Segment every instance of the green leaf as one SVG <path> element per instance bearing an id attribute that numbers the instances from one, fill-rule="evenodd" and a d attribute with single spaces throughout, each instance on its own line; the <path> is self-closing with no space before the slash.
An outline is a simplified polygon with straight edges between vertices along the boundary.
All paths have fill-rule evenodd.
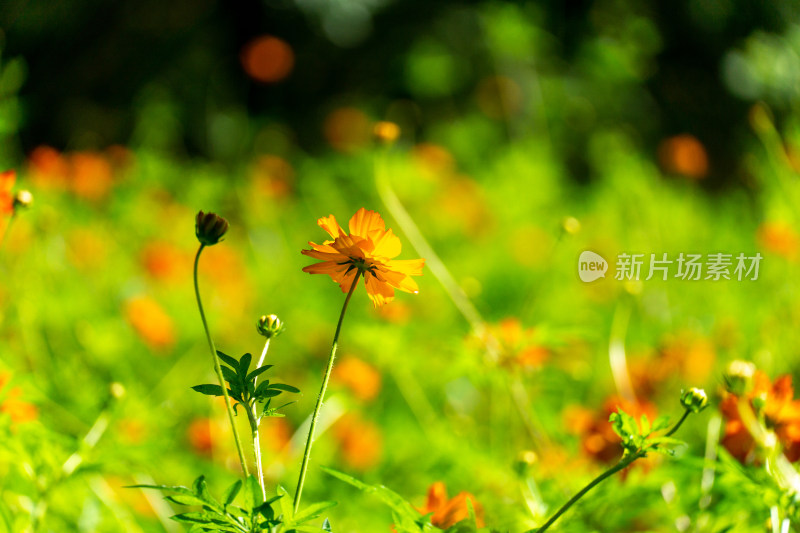
<path id="1" fill-rule="evenodd" d="M 218 385 L 208 384 L 203 384 L 201 385 L 193 386 L 192 389 L 200 393 L 205 395 L 216 396 L 223 396 L 222 388 Z"/>
<path id="2" fill-rule="evenodd" d="M 238 480 L 228 488 L 225 493 L 223 499 L 225 507 L 232 504 L 239 492 L 242 486 L 242 480 Z"/>
<path id="3" fill-rule="evenodd" d="M 246 377 L 246 381 L 249 382 L 253 380 L 256 377 L 273 367 L 273 365 L 265 365 L 249 373 Z"/>
<path id="4" fill-rule="evenodd" d="M 215 503 L 214 500 L 208 492 L 207 483 L 204 475 L 200 475 L 194 482 L 192 487 L 195 493 L 195 495 L 207 502 L 211 503 Z"/>
<path id="5" fill-rule="evenodd" d="M 257 479 L 253 474 L 247 477 L 245 484 L 245 490 L 244 495 L 246 508 L 249 513 L 251 513 L 258 508 L 264 503 L 264 500 L 260 485 Z"/>
<path id="6" fill-rule="evenodd" d="M 652 431 L 654 432 L 666 429 L 670 426 L 670 417 L 667 415 L 663 415 L 658 417 L 657 417 L 653 423 L 652 427 Z"/>
<path id="7" fill-rule="evenodd" d="M 292 501 L 286 489 L 279 485 L 278 484 L 277 490 L 278 496 L 280 497 L 279 501 L 278 499 L 281 510 L 282 516 L 284 522 L 289 522 L 293 520 L 293 512 Z"/>
<path id="8" fill-rule="evenodd" d="M 273 389 L 289 392 L 295 393 L 299 393 L 300 391 L 299 389 L 290 385 L 278 383 L 273 383 L 275 384 L 270 384 L 268 388 Z"/>
<path id="9" fill-rule="evenodd" d="M 337 501 L 326 501 L 313 504 L 304 509 L 294 516 L 294 522 L 298 525 L 318 517 L 324 511 L 337 505 Z"/>
<path id="10" fill-rule="evenodd" d="M 383 485 L 372 486 L 364 483 L 348 475 L 323 466 L 321 469 L 327 473 L 365 492 L 376 496 L 393 511 L 396 518 L 395 522 L 399 529 L 419 530 L 415 525 L 420 517 L 419 512 L 407 501 L 399 495 Z"/>
<path id="11" fill-rule="evenodd" d="M 228 355 L 218 350 L 217 349 L 217 354 L 220 358 L 224 362 L 231 367 L 235 369 L 238 368 L 239 362 L 235 358 Z"/>
<path id="12" fill-rule="evenodd" d="M 266 388 L 260 392 L 256 392 L 255 397 L 260 400 L 267 398 L 275 397 L 283 393 L 283 391 L 273 389 L 269 388 Z"/>
<path id="13" fill-rule="evenodd" d="M 167 496 L 166 498 L 167 500 L 180 505 L 189 506 L 203 506 L 206 502 L 202 499 L 193 495 L 175 494 L 176 495 Z"/>
<path id="14" fill-rule="evenodd" d="M 323 523 L 322 526 L 322 530 L 328 533 L 332 533 L 333 532 L 332 527 L 328 518 L 326 518 Z"/>
<path id="15" fill-rule="evenodd" d="M 214 523 L 214 521 L 207 512 L 188 512 L 186 513 L 178 514 L 171 517 L 171 519 L 180 522 L 198 523 L 205 524 L 210 524 Z"/>
<path id="16" fill-rule="evenodd" d="M 640 422 L 641 434 L 645 436 L 651 434 L 651 425 L 649 420 L 646 414 L 642 414 L 640 418 Z"/>
<path id="17" fill-rule="evenodd" d="M 241 358 L 238 364 L 238 373 L 243 377 L 247 375 L 252 358 L 252 355 L 249 353 L 245 353 Z"/>
<path id="18" fill-rule="evenodd" d="M 223 376 L 226 381 L 230 383 L 232 387 L 239 383 L 239 376 L 231 369 L 223 365 L 221 368 Z"/>

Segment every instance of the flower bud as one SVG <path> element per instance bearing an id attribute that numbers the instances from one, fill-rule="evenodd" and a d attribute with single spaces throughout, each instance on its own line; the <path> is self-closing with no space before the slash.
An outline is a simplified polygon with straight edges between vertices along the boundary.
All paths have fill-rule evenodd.
<path id="1" fill-rule="evenodd" d="M 381 121 L 376 123 L 373 129 L 373 133 L 374 137 L 379 143 L 389 145 L 396 141 L 400 134 L 400 129 L 398 125 L 394 123 L 386 121 Z"/>
<path id="2" fill-rule="evenodd" d="M 708 399 L 707 395 L 703 389 L 696 388 L 692 388 L 682 393 L 680 400 L 681 405 L 688 411 L 692 411 L 694 413 L 698 413 L 708 406 Z"/>
<path id="3" fill-rule="evenodd" d="M 745 394 L 751 390 L 753 383 L 753 379 L 756 369 L 755 365 L 750 362 L 739 360 L 735 360 L 729 364 L 724 373 L 723 378 L 726 390 L 731 393 L 738 396 Z"/>
<path id="4" fill-rule="evenodd" d="M 528 450 L 524 450 L 518 454 L 514 462 L 513 467 L 516 473 L 520 476 L 526 476 L 531 467 L 538 461 L 538 456 L 534 451 Z"/>
<path id="5" fill-rule="evenodd" d="M 27 190 L 20 190 L 15 194 L 13 202 L 13 209 L 22 208 L 28 209 L 32 205 L 33 201 L 33 196 L 31 192 Z"/>
<path id="6" fill-rule="evenodd" d="M 284 329 L 284 325 L 280 319 L 275 314 L 262 316 L 257 322 L 257 332 L 268 339 L 278 336 Z"/>
<path id="7" fill-rule="evenodd" d="M 218 243 L 227 231 L 229 225 L 227 220 L 213 213 L 206 213 L 199 211 L 196 217 L 196 235 L 199 241 L 204 245 L 210 246 Z"/>

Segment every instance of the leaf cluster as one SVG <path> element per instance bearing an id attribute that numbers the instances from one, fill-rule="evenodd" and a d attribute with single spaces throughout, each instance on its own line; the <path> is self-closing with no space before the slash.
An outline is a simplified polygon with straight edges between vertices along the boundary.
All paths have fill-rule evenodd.
<path id="1" fill-rule="evenodd" d="M 277 411 L 292 403 L 290 402 L 274 408 L 270 406 L 272 399 L 285 392 L 296 393 L 301 392 L 295 387 L 281 383 L 273 383 L 266 379 L 258 383 L 257 378 L 270 369 L 274 365 L 265 365 L 250 371 L 253 356 L 247 352 L 238 360 L 220 351 L 216 352 L 222 363 L 221 368 L 223 376 L 228 383 L 227 391 L 230 397 L 235 400 L 234 412 L 241 403 L 248 413 L 257 413 L 256 404 L 263 403 L 262 413 L 255 418 L 257 422 L 264 416 L 284 416 Z M 192 389 L 203 394 L 213 396 L 222 396 L 223 392 L 221 386 L 214 384 L 193 385 Z"/>

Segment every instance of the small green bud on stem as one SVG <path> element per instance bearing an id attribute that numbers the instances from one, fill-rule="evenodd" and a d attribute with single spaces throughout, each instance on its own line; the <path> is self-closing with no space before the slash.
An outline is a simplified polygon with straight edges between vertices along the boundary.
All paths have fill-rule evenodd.
<path id="1" fill-rule="evenodd" d="M 273 337 L 276 337 L 282 333 L 285 327 L 281 320 L 276 315 L 273 314 L 261 316 L 257 322 L 257 330 L 259 334 L 269 339 Z"/>
<path id="2" fill-rule="evenodd" d="M 703 389 L 696 388 L 692 388 L 682 393 L 680 400 L 681 405 L 688 411 L 695 413 L 698 413 L 707 407 L 708 403 L 708 399 L 707 395 Z"/>

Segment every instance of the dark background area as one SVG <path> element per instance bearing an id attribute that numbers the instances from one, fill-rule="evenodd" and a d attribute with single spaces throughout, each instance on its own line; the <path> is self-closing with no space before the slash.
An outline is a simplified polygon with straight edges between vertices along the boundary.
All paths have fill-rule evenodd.
<path id="1" fill-rule="evenodd" d="M 371 30 L 356 42 L 337 46 L 325 33 L 319 3 L 298 1 L 130 0 L 116 1 L 7 0 L 0 7 L 0 27 L 4 32 L 4 57 L 24 57 L 28 76 L 20 92 L 24 115 L 20 134 L 24 153 L 43 143 L 61 150 L 95 148 L 128 143 L 135 131 L 143 95 L 155 87 L 169 95 L 179 121 L 181 147 L 189 155 L 210 157 L 206 129 L 210 109 L 242 105 L 250 118 L 289 123 L 298 146 L 312 153 L 323 145 L 320 122 L 333 105 L 343 100 L 363 102 L 377 119 L 391 99 L 413 99 L 422 111 L 418 134 L 424 137 L 428 124 L 458 115 L 469 103 L 474 82 L 497 67 L 485 45 L 478 10 L 503 2 L 414 1 L 364 2 Z M 598 120 L 632 127 L 652 151 L 663 137 L 689 131 L 703 142 L 713 163 L 707 183 L 716 186 L 739 181 L 735 161 L 749 103 L 730 94 L 719 75 L 723 56 L 755 31 L 782 33 L 799 12 L 797 2 L 730 1 L 725 2 L 599 1 L 512 3 L 535 14 L 538 27 L 551 36 L 546 56 L 537 56 L 537 68 L 567 76 L 580 75 L 579 59 L 588 44 L 605 40 L 631 13 L 651 20 L 660 35 L 660 48 L 641 88 L 651 100 L 647 113 L 638 108 L 598 109 Z M 430 36 L 447 43 L 450 52 L 470 66 L 468 80 L 446 96 L 419 98 L 403 81 L 403 61 L 419 39 Z M 292 73 L 280 83 L 262 84 L 247 77 L 238 54 L 251 38 L 267 33 L 288 42 L 296 57 Z M 585 162 L 586 132 L 566 131 L 562 137 L 572 175 L 580 181 L 591 177 Z M 584 91 L 591 93 L 593 80 L 589 79 Z"/>

